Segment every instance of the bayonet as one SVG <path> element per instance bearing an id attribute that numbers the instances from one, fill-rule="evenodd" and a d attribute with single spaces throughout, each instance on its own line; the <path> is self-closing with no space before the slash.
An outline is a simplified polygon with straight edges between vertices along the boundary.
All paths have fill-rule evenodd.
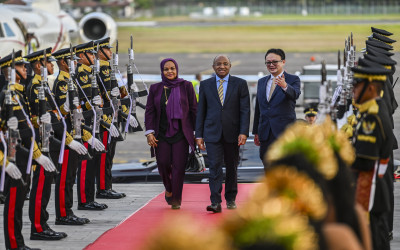
<path id="1" fill-rule="evenodd" d="M 41 75 L 42 79 L 41 84 L 38 88 L 39 110 L 39 119 L 45 114 L 47 113 L 45 89 L 44 89 L 47 84 L 47 61 L 46 48 L 44 51 L 44 62 L 41 67 Z M 48 123 L 40 122 L 39 128 L 41 143 L 41 150 L 43 153 L 47 153 L 47 156 L 49 156 L 50 146 L 50 136 L 51 136 L 53 132 L 51 123 Z"/>

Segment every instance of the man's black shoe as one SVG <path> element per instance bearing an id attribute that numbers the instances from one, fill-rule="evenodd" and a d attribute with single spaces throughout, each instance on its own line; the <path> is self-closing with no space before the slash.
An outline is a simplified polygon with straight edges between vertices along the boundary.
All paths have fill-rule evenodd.
<path id="1" fill-rule="evenodd" d="M 104 209 L 108 208 L 108 205 L 107 205 L 103 203 L 98 203 L 95 201 L 91 202 L 96 206 L 100 207 Z"/>
<path id="2" fill-rule="evenodd" d="M 235 201 L 227 201 L 227 209 L 236 209 L 237 207 Z"/>
<path id="3" fill-rule="evenodd" d="M 207 211 L 211 211 L 215 213 L 219 213 L 222 212 L 221 204 L 219 203 L 215 203 L 217 204 L 212 204 L 208 206 L 207 207 Z"/>
<path id="4" fill-rule="evenodd" d="M 80 220 L 81 219 L 75 216 L 75 217 L 68 215 L 70 216 L 56 218 L 55 223 L 57 225 L 84 225 L 85 223 L 84 221 Z"/>
<path id="5" fill-rule="evenodd" d="M 78 204 L 78 210 L 101 210 L 106 209 L 104 208 L 97 203 L 95 206 L 94 202 L 90 202 L 88 203 L 82 203 Z"/>
<path id="6" fill-rule="evenodd" d="M 81 221 L 85 224 L 90 223 L 90 220 L 88 218 L 80 217 L 77 216 L 73 214 L 69 216 L 76 218 L 74 219 L 79 220 Z"/>
<path id="7" fill-rule="evenodd" d="M 124 197 L 126 197 L 126 194 L 122 192 L 118 192 L 112 189 L 109 190 L 114 193 L 120 194 Z"/>
<path id="8" fill-rule="evenodd" d="M 59 240 L 65 238 L 64 235 L 62 235 L 53 231 L 51 231 L 48 229 L 45 230 L 39 233 L 37 232 L 31 232 L 30 239 L 31 240 Z"/>
<path id="9" fill-rule="evenodd" d="M 109 199 L 119 199 L 124 197 L 123 195 L 119 193 L 115 193 L 110 190 L 100 190 L 96 192 L 96 198 Z"/>
<path id="10" fill-rule="evenodd" d="M 64 232 L 57 232 L 52 229 L 47 225 L 47 229 L 45 229 L 55 234 L 57 234 L 63 237 L 64 238 L 66 238 L 68 235 Z"/>

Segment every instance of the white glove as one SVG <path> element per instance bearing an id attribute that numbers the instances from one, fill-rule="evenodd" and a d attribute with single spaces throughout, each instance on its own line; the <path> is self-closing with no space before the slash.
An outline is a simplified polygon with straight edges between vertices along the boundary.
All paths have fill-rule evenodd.
<path id="1" fill-rule="evenodd" d="M 72 140 L 70 144 L 68 144 L 68 147 L 77 152 L 78 154 L 83 155 L 87 154 L 88 152 L 85 146 L 77 141 L 76 140 Z"/>
<path id="2" fill-rule="evenodd" d="M 133 128 L 137 128 L 139 124 L 138 123 L 138 122 L 135 117 L 134 117 L 131 113 L 129 122 L 130 126 L 132 126 Z"/>
<path id="3" fill-rule="evenodd" d="M 40 122 L 43 123 L 51 123 L 51 117 L 50 113 L 47 112 L 40 117 Z"/>
<path id="4" fill-rule="evenodd" d="M 119 132 L 117 128 L 116 128 L 114 124 L 111 124 L 109 130 L 110 133 L 112 137 L 117 137 L 119 136 Z"/>
<path id="5" fill-rule="evenodd" d="M 47 157 L 43 155 L 41 155 L 36 159 L 34 160 L 38 163 L 47 171 L 49 172 L 53 172 L 56 171 L 56 168 L 51 160 Z"/>
<path id="6" fill-rule="evenodd" d="M 69 92 L 67 92 L 66 96 L 66 100 L 64 104 L 64 106 L 63 106 L 65 111 L 68 112 L 70 111 L 69 102 Z M 73 101 L 73 105 L 76 107 L 80 106 L 79 105 L 79 101 L 78 97 L 74 97 Z"/>
<path id="7" fill-rule="evenodd" d="M 8 175 L 13 179 L 19 179 L 23 176 L 22 175 L 20 171 L 17 166 L 13 163 L 9 162 L 7 165 L 5 170 Z"/>
<path id="8" fill-rule="evenodd" d="M 18 127 L 18 119 L 14 116 L 10 118 L 7 122 L 7 127 L 12 130 L 16 130 Z"/>
<path id="9" fill-rule="evenodd" d="M 118 87 L 114 87 L 111 91 L 112 92 L 110 92 L 113 97 L 116 97 L 120 95 L 120 91 Z"/>
<path id="10" fill-rule="evenodd" d="M 93 96 L 92 103 L 96 105 L 97 105 L 97 106 L 102 104 L 102 101 L 100 96 L 98 95 L 94 97 Z"/>
<path id="11" fill-rule="evenodd" d="M 102 142 L 97 139 L 92 137 L 93 138 L 91 138 L 87 141 L 89 145 L 91 145 L 95 150 L 100 152 L 105 150 L 105 147 Z M 93 142 L 93 146 L 92 144 Z"/>

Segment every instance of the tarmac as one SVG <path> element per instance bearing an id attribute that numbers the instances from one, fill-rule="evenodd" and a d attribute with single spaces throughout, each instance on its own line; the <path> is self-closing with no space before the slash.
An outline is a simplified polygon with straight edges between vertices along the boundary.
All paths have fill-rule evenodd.
<path id="1" fill-rule="evenodd" d="M 26 245 L 30 247 L 36 247 L 44 250 L 73 249 L 82 249 L 89 244 L 95 241 L 100 235 L 116 226 L 125 219 L 145 205 L 153 198 L 165 190 L 161 183 L 150 183 L 138 182 L 136 183 L 114 184 L 113 189 L 127 194 L 126 198 L 115 200 L 96 199 L 96 201 L 107 204 L 109 208 L 102 211 L 95 211 L 77 210 L 76 189 L 75 185 L 73 210 L 77 216 L 89 218 L 91 223 L 81 226 L 63 226 L 55 225 L 54 190 L 52 191 L 52 195 L 48 206 L 49 218 L 48 224 L 56 231 L 66 232 L 68 237 L 59 241 L 32 241 L 29 239 L 30 233 L 30 221 L 28 215 L 28 201 L 25 201 L 23 221 L 23 233 Z M 183 62 L 187 61 L 184 68 L 186 74 L 193 74 L 211 68 L 212 59 L 215 55 L 207 55 L 183 54 L 169 55 L 144 54 L 135 56 L 139 70 L 144 74 L 152 74 L 159 73 L 159 66 L 160 58 L 170 57 L 177 58 Z M 114 160 L 115 164 L 124 162 L 135 161 L 144 161 L 150 159 L 150 152 L 143 132 L 137 132 L 133 134 L 127 134 L 126 140 L 117 144 L 116 156 Z M 395 188 L 394 193 L 395 197 L 394 238 L 391 243 L 392 249 L 400 249 L 400 183 L 394 183 Z M 297 70 L 301 70 L 301 65 L 308 64 L 309 58 L 316 53 L 296 54 L 287 55 L 291 60 L 288 71 L 292 73 Z M 236 67 L 237 74 L 249 74 L 264 70 L 265 66 L 250 64 L 239 63 Z M 232 60 L 253 61 L 257 58 L 257 60 L 263 60 L 263 56 L 258 53 L 248 53 L 244 54 L 239 53 L 230 55 Z M 327 63 L 334 63 L 335 53 L 319 53 L 317 59 L 328 58 Z M 394 120 L 395 124 L 400 124 L 400 113 L 398 110 L 394 116 Z M 143 118 L 144 114 L 143 110 L 138 110 L 138 118 L 143 127 Z M 0 232 L 0 249 L 4 249 L 4 234 Z M 0 231 L 3 231 L 3 215 L 0 218 Z M 395 159 L 400 159 L 400 153 L 398 149 L 395 151 Z M 302 109 L 297 108 L 298 118 L 302 118 Z M 400 96 L 400 89 L 396 86 L 395 91 L 396 96 Z M 394 131 L 395 135 L 399 135 L 399 129 L 397 126 Z M 195 69 L 189 67 L 197 62 Z M 0 211 L 3 211 L 3 205 L 0 205 Z M 397 71 L 395 79 L 399 74 Z M 399 61 L 399 57 L 394 59 Z M 119 65 L 123 65 L 122 61 Z"/>

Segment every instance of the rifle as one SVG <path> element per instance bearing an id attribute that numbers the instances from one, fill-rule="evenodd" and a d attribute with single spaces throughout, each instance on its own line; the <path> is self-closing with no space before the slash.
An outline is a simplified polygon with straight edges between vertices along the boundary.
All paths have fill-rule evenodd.
<path id="1" fill-rule="evenodd" d="M 69 71 L 70 77 L 67 85 L 68 91 L 70 112 L 72 123 L 72 127 L 75 132 L 73 138 L 77 140 L 81 140 L 82 138 L 82 130 L 81 126 L 84 119 L 82 112 L 82 110 L 80 107 L 76 107 L 73 103 L 74 98 L 79 96 L 78 95 L 77 90 L 75 87 L 74 80 L 73 81 L 75 74 L 75 65 L 74 54 L 72 46 L 72 44 L 70 44 L 70 58 Z"/>
<path id="2" fill-rule="evenodd" d="M 4 100 L 6 108 L 6 118 L 7 120 L 14 116 L 13 109 L 12 90 L 14 89 L 14 85 L 16 80 L 15 63 L 14 58 L 15 60 L 14 49 L 12 55 L 12 61 L 8 76 L 9 83 L 8 84 L 8 88 L 5 95 L 5 100 Z M 16 158 L 17 148 L 21 141 L 20 133 L 18 129 L 14 129 L 8 128 L 7 134 L 7 158 L 9 162 L 16 164 Z M 26 185 L 25 181 L 21 177 L 21 181 L 24 186 Z M 3 166 L 5 170 L 6 166 Z"/>
<path id="3" fill-rule="evenodd" d="M 50 142 L 50 138 L 54 132 L 51 123 L 48 123 L 40 122 L 39 129 L 40 138 L 41 146 L 41 151 L 49 156 L 50 146 L 49 147 Z M 39 109 L 39 117 L 47 113 L 46 102 L 45 90 L 44 83 L 47 83 L 47 69 L 48 68 L 43 65 L 41 65 L 41 79 L 42 77 L 41 85 L 38 89 Z M 44 62 L 46 65 L 47 61 L 46 50 L 44 50 Z"/>
<path id="4" fill-rule="evenodd" d="M 129 58 L 127 68 L 127 90 L 131 100 L 130 112 L 129 115 L 132 115 L 138 120 L 136 116 L 136 107 L 138 106 L 144 109 L 145 109 L 145 105 L 139 102 L 139 98 L 148 95 L 147 88 L 143 81 L 144 86 L 145 85 L 146 89 L 141 91 L 139 91 L 139 89 L 133 78 L 133 65 L 136 68 L 134 60 L 133 39 L 132 35 L 131 34 L 130 41 L 130 45 L 131 45 L 128 51 Z M 137 131 L 141 131 L 143 130 L 139 123 L 139 127 L 135 129 L 134 130 L 133 132 Z M 125 129 L 125 134 L 127 131 L 129 126 L 128 122 Z"/>
<path id="5" fill-rule="evenodd" d="M 112 54 L 112 59 L 111 74 L 110 79 L 111 77 L 111 89 L 118 87 L 118 80 L 117 82 L 116 74 L 118 70 L 118 61 L 119 63 L 118 56 L 118 39 L 116 42 L 116 52 Z M 114 112 L 113 113 L 112 124 L 113 124 L 118 128 L 118 127 L 119 115 L 121 108 L 121 101 L 120 96 L 115 96 L 111 95 L 111 104 L 113 108 Z M 118 129 L 119 134 L 117 141 L 123 141 L 124 139 Z M 110 137 L 111 139 L 111 134 Z"/>
<path id="6" fill-rule="evenodd" d="M 99 88 L 97 82 L 97 75 L 99 71 L 98 66 L 98 54 L 96 54 L 94 64 L 92 67 L 91 86 L 91 94 L 92 98 L 99 95 Z M 95 133 L 98 134 L 99 132 L 100 126 L 100 122 L 102 118 L 103 114 L 103 112 L 101 108 L 97 105 L 92 102 L 96 115 Z"/>

